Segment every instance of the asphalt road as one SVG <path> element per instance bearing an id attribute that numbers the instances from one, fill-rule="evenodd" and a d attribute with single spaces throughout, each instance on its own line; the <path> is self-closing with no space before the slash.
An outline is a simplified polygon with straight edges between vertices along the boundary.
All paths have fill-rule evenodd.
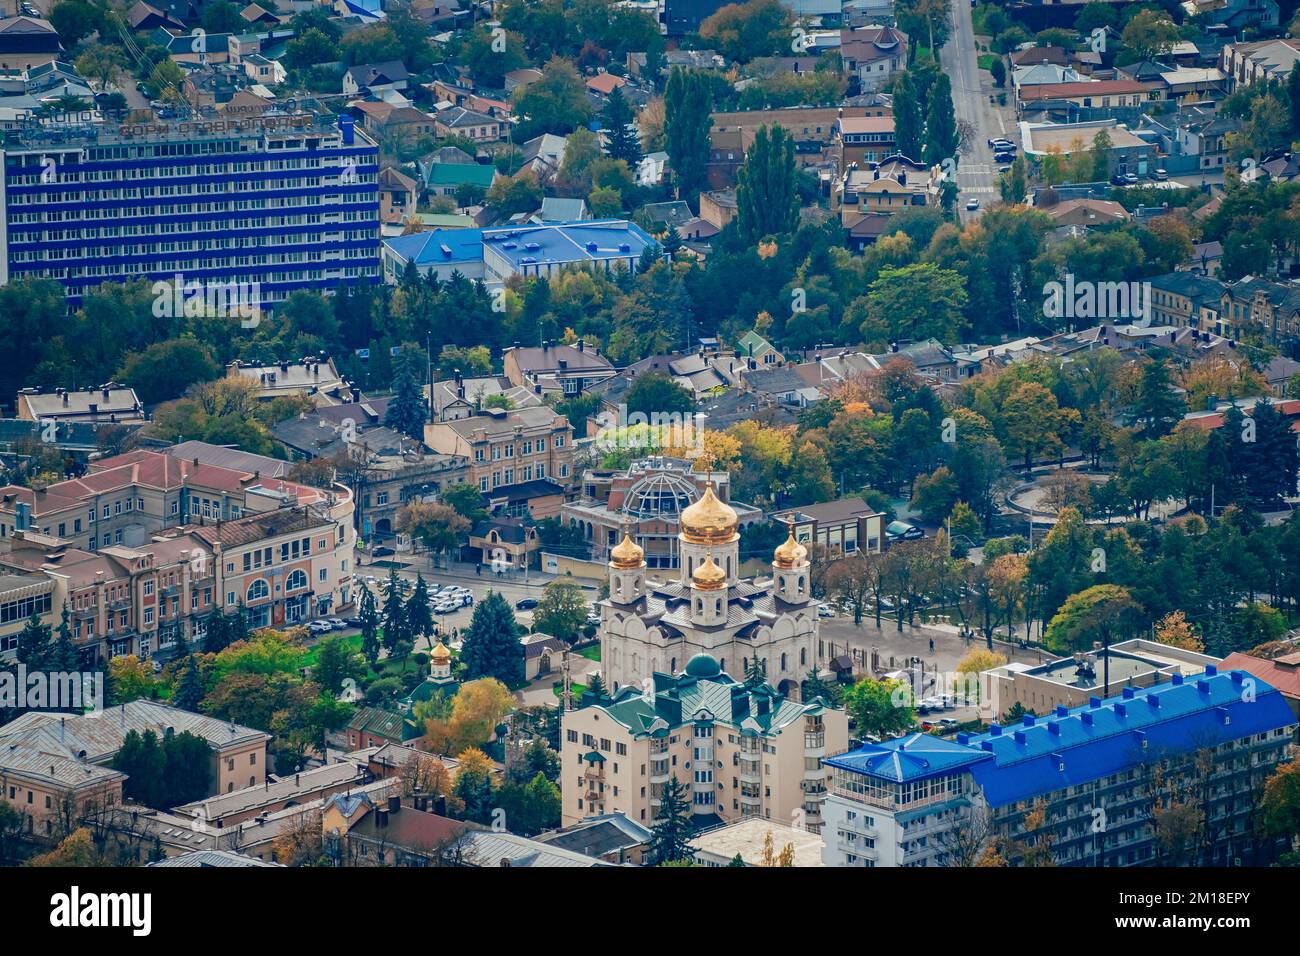
<path id="1" fill-rule="evenodd" d="M 957 179 L 959 190 L 958 209 L 963 221 L 969 221 L 982 214 L 984 206 L 998 195 L 997 184 L 998 172 L 986 140 L 993 137 L 1017 138 L 1014 123 L 1010 123 L 1002 111 L 989 101 L 992 89 L 991 80 L 986 80 L 982 89 L 969 3 L 965 0 L 953 0 L 953 28 L 949 41 L 941 50 L 942 67 L 951 80 L 954 109 L 958 122 L 967 121 L 973 128 L 972 141 L 958 162 Z M 969 211 L 964 207 L 971 198 L 980 200 L 980 210 Z"/>

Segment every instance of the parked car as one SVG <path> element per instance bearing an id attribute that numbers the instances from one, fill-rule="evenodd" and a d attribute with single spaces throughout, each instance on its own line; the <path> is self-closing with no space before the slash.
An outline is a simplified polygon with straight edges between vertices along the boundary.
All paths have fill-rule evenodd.
<path id="1" fill-rule="evenodd" d="M 531 610 L 536 608 L 539 603 L 537 599 L 533 598 L 524 598 L 519 600 L 515 604 L 515 608 L 518 610 Z"/>
<path id="2" fill-rule="evenodd" d="M 942 718 L 939 722 L 940 728 L 946 732 L 954 730 L 959 726 L 959 721 L 954 718 Z"/>
<path id="3" fill-rule="evenodd" d="M 886 528 L 887 539 L 891 541 L 902 540 L 914 540 L 924 538 L 925 534 L 923 529 L 904 521 L 893 521 Z"/>
<path id="4" fill-rule="evenodd" d="M 818 607 L 818 616 L 824 618 L 832 618 L 836 616 L 836 612 L 832 607 L 826 604 L 820 604 Z"/>
<path id="5" fill-rule="evenodd" d="M 972 198 L 965 203 L 965 208 L 969 211 L 974 211 L 979 209 L 980 204 L 978 198 Z"/>
<path id="6" fill-rule="evenodd" d="M 345 623 L 350 627 L 359 628 L 364 624 L 360 617 L 350 617 L 345 619 Z"/>
<path id="7" fill-rule="evenodd" d="M 311 621 L 306 626 L 308 632 L 314 635 L 329 633 L 332 629 L 331 625 L 326 621 Z"/>
<path id="8" fill-rule="evenodd" d="M 987 143 L 989 147 L 995 150 L 1008 149 L 1012 150 L 1016 149 L 1016 145 L 1010 140 L 1003 137 L 993 137 L 988 139 Z"/>
<path id="9" fill-rule="evenodd" d="M 1014 153 L 1006 152 L 996 152 L 994 155 L 994 162 L 998 164 L 1008 165 L 1014 162 L 1016 157 Z"/>
<path id="10" fill-rule="evenodd" d="M 452 613 L 460 609 L 461 604 L 445 601 L 436 605 L 433 609 L 436 614 L 445 614 Z"/>
<path id="11" fill-rule="evenodd" d="M 1164 169 L 1159 168 L 1151 171 L 1150 177 L 1153 181 L 1162 182 L 1168 180 L 1168 172 Z"/>
<path id="12" fill-rule="evenodd" d="M 333 629 L 338 630 L 345 629 L 347 626 L 346 622 L 342 619 L 335 617 L 327 619 Z"/>

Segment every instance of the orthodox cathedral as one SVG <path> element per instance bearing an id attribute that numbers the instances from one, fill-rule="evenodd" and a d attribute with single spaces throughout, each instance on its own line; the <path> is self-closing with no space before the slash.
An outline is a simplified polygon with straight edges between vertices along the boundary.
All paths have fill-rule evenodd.
<path id="1" fill-rule="evenodd" d="M 696 654 L 707 654 L 718 661 L 723 671 L 744 676 L 756 662 L 765 670 L 766 681 L 790 699 L 800 700 L 800 686 L 812 669 L 819 667 L 817 602 L 812 601 L 807 548 L 790 537 L 774 551 L 771 578 L 740 579 L 738 519 L 736 511 L 716 496 L 710 483 L 698 501 L 681 511 L 679 540 L 680 576 L 669 581 L 649 580 L 643 550 L 628 535 L 609 553 L 609 598 L 601 603 L 602 674 L 609 692 L 626 685 L 644 686 L 654 673 L 677 674 Z"/>

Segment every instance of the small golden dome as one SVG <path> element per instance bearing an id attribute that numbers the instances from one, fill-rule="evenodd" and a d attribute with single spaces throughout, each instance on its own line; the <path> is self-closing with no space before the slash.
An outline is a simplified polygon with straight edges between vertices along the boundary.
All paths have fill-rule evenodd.
<path id="1" fill-rule="evenodd" d="M 452 656 L 451 652 L 445 644 L 440 640 L 431 653 L 431 660 L 436 663 L 447 663 L 451 661 Z"/>
<path id="2" fill-rule="evenodd" d="M 787 540 L 776 548 L 774 554 L 774 563 L 779 567 L 785 569 L 793 568 L 803 563 L 807 559 L 808 551 L 804 545 L 796 541 L 793 536 L 793 529 L 791 526 Z"/>
<path id="3" fill-rule="evenodd" d="M 728 505 L 716 497 L 711 481 L 699 500 L 682 511 L 680 515 L 682 533 L 688 542 L 700 544 L 717 544 L 728 543 L 734 539 L 738 523 L 737 513 Z"/>
<path id="4" fill-rule="evenodd" d="M 610 553 L 610 565 L 619 569 L 635 569 L 644 565 L 644 550 L 632 540 L 629 534 L 625 530 L 623 539 Z"/>
<path id="5" fill-rule="evenodd" d="M 694 588 L 698 590 L 720 590 L 726 585 L 726 572 L 715 562 L 710 554 L 706 560 L 696 568 L 692 575 L 692 583 Z"/>

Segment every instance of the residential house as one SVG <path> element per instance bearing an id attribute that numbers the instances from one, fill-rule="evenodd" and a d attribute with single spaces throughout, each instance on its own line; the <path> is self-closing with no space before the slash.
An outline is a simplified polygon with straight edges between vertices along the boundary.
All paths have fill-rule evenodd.
<path id="1" fill-rule="evenodd" d="M 573 436 L 568 420 L 548 406 L 535 406 L 510 410 L 489 408 L 474 416 L 442 422 L 430 422 L 425 425 L 425 444 L 437 453 L 467 458 L 469 462 L 467 480 L 485 493 L 504 485 L 550 477 L 566 484 L 572 480 Z"/>
<path id="2" fill-rule="evenodd" d="M 42 392 L 34 388 L 23 388 L 18 392 L 16 404 L 16 418 L 43 423 L 55 422 L 61 424 L 76 422 L 109 423 L 141 423 L 145 421 L 144 409 L 133 389 L 110 382 L 101 387 L 82 390 L 59 388 L 49 392 Z"/>
<path id="3" fill-rule="evenodd" d="M 893 26 L 870 25 L 856 28 L 841 29 L 840 50 L 842 68 L 847 76 L 855 80 L 860 93 L 878 91 L 889 82 L 896 73 L 904 69 L 908 61 L 909 36 Z"/>
<path id="4" fill-rule="evenodd" d="M 30 710 L 0 728 L 0 753 L 14 747 L 80 763 L 85 776 L 94 779 L 89 767 L 105 768 L 112 764 L 128 733 L 152 731 L 160 737 L 188 732 L 204 739 L 212 749 L 208 795 L 225 794 L 246 786 L 259 786 L 267 775 L 267 747 L 272 735 L 261 731 L 144 699 L 80 714 Z M 120 782 L 120 778 L 102 781 L 111 786 Z"/>
<path id="5" fill-rule="evenodd" d="M 435 113 L 435 124 L 438 135 L 442 137 L 458 136 L 467 138 L 477 143 L 487 143 L 496 142 L 504 138 L 507 128 L 505 123 L 499 118 L 463 107 L 455 107 Z"/>
<path id="6" fill-rule="evenodd" d="M 503 373 L 514 386 L 529 387 L 541 384 L 544 390 L 557 391 L 566 396 L 579 395 L 596 383 L 615 376 L 615 370 L 609 360 L 599 353 L 596 347 L 580 340 L 574 345 L 546 342 L 540 347 L 514 347 L 506 349 L 503 355 Z"/>
<path id="7" fill-rule="evenodd" d="M 880 553 L 885 547 L 884 515 L 876 511 L 860 497 L 848 497 L 832 501 L 774 513 L 770 516 L 771 520 L 785 523 L 790 526 L 794 539 L 802 544 L 816 543 L 826 548 L 831 554 L 852 555 L 861 550 Z"/>

